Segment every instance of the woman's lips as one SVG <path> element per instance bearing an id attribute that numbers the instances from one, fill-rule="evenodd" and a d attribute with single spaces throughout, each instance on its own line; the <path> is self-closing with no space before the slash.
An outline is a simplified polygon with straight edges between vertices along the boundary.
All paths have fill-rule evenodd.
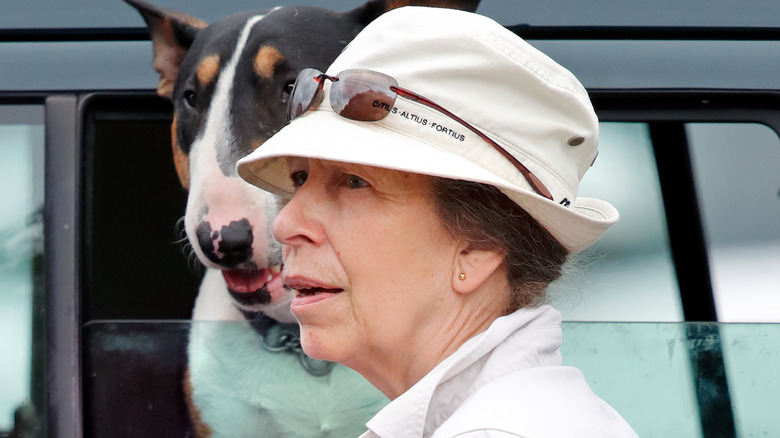
<path id="1" fill-rule="evenodd" d="M 288 276 L 284 278 L 285 286 L 296 291 L 296 293 L 290 307 L 294 308 L 315 303 L 332 297 L 342 292 L 343 289 L 331 286 L 315 280 L 303 277 L 295 276 Z"/>
<path id="2" fill-rule="evenodd" d="M 316 287 L 318 288 L 310 288 L 296 289 L 296 291 L 298 296 L 310 296 L 319 294 L 324 293 L 332 293 L 330 294 L 338 293 L 344 291 L 341 289 L 329 288 L 322 288 Z"/>

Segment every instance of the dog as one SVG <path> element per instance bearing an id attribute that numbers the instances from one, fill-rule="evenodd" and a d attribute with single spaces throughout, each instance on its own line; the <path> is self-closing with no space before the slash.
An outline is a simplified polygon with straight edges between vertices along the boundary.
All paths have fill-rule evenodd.
<path id="1" fill-rule="evenodd" d="M 309 66 L 325 71 L 347 43 L 372 20 L 388 10 L 413 3 L 475 11 L 479 0 L 384 1 L 373 0 L 348 12 L 336 12 L 314 7 L 285 7 L 234 14 L 210 24 L 183 12 L 169 10 L 138 0 L 124 0 L 140 13 L 147 25 L 153 43 L 153 67 L 161 75 L 156 94 L 172 101 L 174 110 L 171 132 L 174 163 L 180 182 L 189 191 L 183 227 L 196 257 L 206 268 L 193 311 L 185 386 L 193 426 L 197 437 L 287 436 L 292 437 L 357 436 L 365 430 L 365 422 L 389 400 L 347 367 L 307 358 L 299 346 L 296 323 L 288 307 L 293 295 L 281 282 L 282 257 L 280 245 L 271 237 L 271 224 L 283 201 L 240 180 L 235 170 L 235 161 L 251 152 L 285 125 L 287 100 L 298 71 Z"/>

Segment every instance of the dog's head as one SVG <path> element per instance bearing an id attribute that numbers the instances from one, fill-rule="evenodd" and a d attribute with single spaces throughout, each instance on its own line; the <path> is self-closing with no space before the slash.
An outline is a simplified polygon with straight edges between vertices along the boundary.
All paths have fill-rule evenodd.
<path id="1" fill-rule="evenodd" d="M 300 69 L 311 67 L 324 71 L 353 37 L 375 18 L 387 10 L 407 4 L 421 4 L 475 10 L 479 0 L 373 0 L 349 12 L 336 12 L 314 7 L 286 7 L 236 14 L 210 24 L 184 13 L 168 10 L 137 0 L 124 0 L 141 12 L 151 35 L 154 51 L 153 67 L 161 74 L 157 94 L 173 101 L 172 147 L 177 172 L 183 186 L 189 191 L 185 220 L 185 230 L 196 255 L 205 266 L 222 270 L 229 290 L 241 308 L 257 311 L 288 300 L 291 294 L 282 288 L 279 271 L 282 261 L 280 245 L 271 237 L 271 224 L 278 210 L 280 200 L 244 182 L 235 171 L 236 161 L 251 152 L 285 125 L 287 102 L 292 85 Z"/>

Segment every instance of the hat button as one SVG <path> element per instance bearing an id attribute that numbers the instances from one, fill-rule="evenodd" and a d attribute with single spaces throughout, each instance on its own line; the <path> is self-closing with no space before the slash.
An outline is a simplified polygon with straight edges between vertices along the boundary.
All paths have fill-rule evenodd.
<path id="1" fill-rule="evenodd" d="M 573 147 L 578 146 L 584 143 L 585 139 L 584 137 L 573 137 L 568 140 L 568 145 Z"/>

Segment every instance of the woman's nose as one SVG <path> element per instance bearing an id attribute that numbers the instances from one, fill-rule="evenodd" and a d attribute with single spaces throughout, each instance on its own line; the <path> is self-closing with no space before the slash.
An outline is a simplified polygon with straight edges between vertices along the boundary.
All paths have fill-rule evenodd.
<path id="1" fill-rule="evenodd" d="M 317 212 L 322 211 L 321 200 L 316 194 L 314 188 L 307 182 L 296 191 L 292 198 L 282 209 L 274 220 L 272 230 L 275 239 L 284 245 L 297 246 L 308 244 L 320 244 L 324 239 L 324 233 L 321 222 L 317 218 Z"/>

